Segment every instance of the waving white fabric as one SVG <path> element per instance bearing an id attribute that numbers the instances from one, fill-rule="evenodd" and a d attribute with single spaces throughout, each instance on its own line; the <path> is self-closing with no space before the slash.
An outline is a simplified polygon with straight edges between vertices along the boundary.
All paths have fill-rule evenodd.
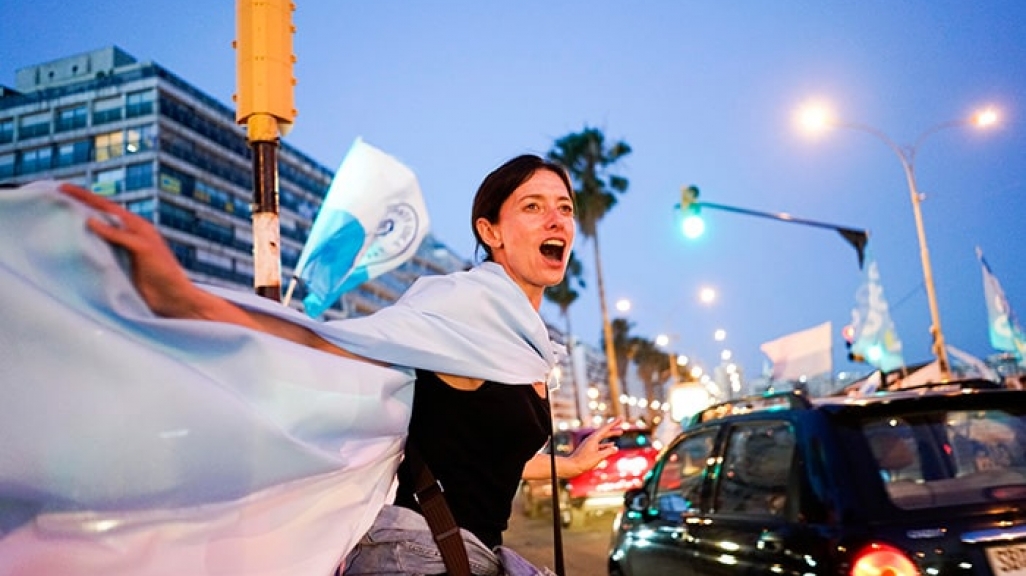
<path id="1" fill-rule="evenodd" d="M 450 278 L 421 281 L 397 310 L 366 319 L 318 324 L 269 301 L 245 294 L 235 297 L 245 305 L 264 308 L 309 325 L 355 352 L 400 366 L 385 368 L 324 354 L 271 336 L 227 324 L 156 318 L 138 297 L 114 251 L 83 226 L 88 211 L 57 192 L 55 182 L 40 182 L 0 192 L 0 397 L 0 574 L 151 575 L 328 575 L 371 523 L 389 490 L 406 431 L 412 395 L 412 366 L 511 382 L 533 382 L 545 377 L 554 358 L 540 319 L 500 268 L 487 267 Z"/>

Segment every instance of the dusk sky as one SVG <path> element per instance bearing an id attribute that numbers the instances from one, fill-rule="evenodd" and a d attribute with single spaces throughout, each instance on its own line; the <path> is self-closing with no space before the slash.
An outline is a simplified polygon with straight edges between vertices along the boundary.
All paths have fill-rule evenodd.
<path id="1" fill-rule="evenodd" d="M 929 313 L 909 192 L 898 157 L 882 140 L 862 131 L 840 129 L 814 139 L 798 131 L 794 112 L 813 97 L 830 103 L 842 121 L 869 125 L 904 146 L 938 124 L 967 117 L 984 104 L 1000 110 L 1000 126 L 984 133 L 966 127 L 936 131 L 918 147 L 915 165 L 944 334 L 949 344 L 983 358 L 991 354 L 977 245 L 982 249 L 1016 313 L 1026 316 L 1026 273 L 1022 266 L 1026 213 L 1026 3 L 1015 0 L 736 1 L 393 1 L 295 0 L 296 104 L 300 115 L 286 141 L 334 170 L 358 135 L 407 164 L 419 177 L 436 236 L 468 259 L 474 254 L 469 219 L 471 197 L 483 177 L 506 159 L 524 152 L 545 154 L 557 138 L 591 125 L 634 148 L 618 169 L 631 186 L 599 226 L 608 303 L 630 298 L 635 335 L 672 334 L 672 348 L 711 368 L 728 347 L 750 378 L 761 374 L 765 359 L 759 344 L 828 321 L 833 322 L 835 369 L 849 368 L 840 329 L 848 323 L 863 276 L 851 247 L 830 230 L 706 210 L 707 233 L 697 241 L 682 238 L 674 209 L 682 185 L 696 185 L 704 201 L 867 229 L 907 363 L 929 361 Z M 14 86 L 16 69 L 114 44 L 142 61 L 153 60 L 228 105 L 235 90 L 235 3 L 209 0 L 72 2 L 0 0 L 5 32 L 0 35 L 0 84 Z M 598 345 L 601 327 L 591 243 L 579 236 L 576 247 L 587 272 L 588 288 L 570 312 L 575 333 Z M 698 302 L 702 286 L 715 287 L 720 297 L 710 306 Z M 556 308 L 546 304 L 542 314 L 559 327 L 565 325 Z M 717 327 L 728 335 L 722 344 L 712 339 Z"/>

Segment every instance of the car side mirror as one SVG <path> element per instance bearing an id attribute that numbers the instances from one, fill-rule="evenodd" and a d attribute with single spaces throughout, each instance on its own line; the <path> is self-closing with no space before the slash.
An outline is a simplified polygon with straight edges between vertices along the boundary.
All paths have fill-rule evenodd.
<path id="1" fill-rule="evenodd" d="M 625 494 L 624 499 L 625 506 L 627 510 L 635 512 L 645 512 L 648 510 L 650 503 L 647 492 L 642 488 L 629 489 Z"/>

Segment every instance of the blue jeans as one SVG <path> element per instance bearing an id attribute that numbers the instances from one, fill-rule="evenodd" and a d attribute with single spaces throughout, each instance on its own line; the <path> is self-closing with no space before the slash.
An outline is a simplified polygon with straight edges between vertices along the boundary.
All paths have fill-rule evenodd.
<path id="1" fill-rule="evenodd" d="M 373 525 L 344 561 L 342 573 L 347 576 L 423 576 L 446 573 L 446 568 L 425 519 L 418 513 L 403 507 L 385 505 L 378 515 Z M 553 574 L 546 569 L 538 569 L 510 549 L 499 545 L 493 553 L 478 538 L 468 531 L 460 529 L 465 543 L 472 573 L 479 576 L 545 576 Z"/>

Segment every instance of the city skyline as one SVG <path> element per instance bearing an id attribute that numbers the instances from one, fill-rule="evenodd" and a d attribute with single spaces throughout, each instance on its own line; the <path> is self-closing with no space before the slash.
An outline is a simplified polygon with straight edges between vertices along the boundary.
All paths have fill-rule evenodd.
<path id="1" fill-rule="evenodd" d="M 707 211 L 707 233 L 690 242 L 678 232 L 675 205 L 681 186 L 696 185 L 703 200 L 867 229 L 907 362 L 929 361 L 929 317 L 909 195 L 897 157 L 875 138 L 846 129 L 812 141 L 798 132 L 793 115 L 811 96 L 831 101 L 843 120 L 874 126 L 904 146 L 940 122 L 966 117 L 979 105 L 994 105 L 1002 114 L 1000 126 L 989 134 L 949 129 L 932 135 L 920 146 L 916 166 L 943 327 L 948 343 L 978 356 L 990 355 L 981 272 L 973 249 L 980 246 L 1014 309 L 1026 307 L 1026 275 L 1015 265 L 1026 201 L 1023 178 L 1026 129 L 1020 120 L 1026 86 L 1019 69 L 1026 47 L 1017 25 L 1026 9 L 1011 2 L 908 2 L 883 10 L 799 2 L 773 8 L 749 3 L 724 8 L 708 2 L 682 8 L 661 2 L 630 8 L 611 3 L 518 3 L 516 7 L 452 1 L 429 7 L 383 3 L 356 5 L 296 3 L 296 126 L 284 140 L 333 170 L 357 135 L 400 159 L 418 174 L 437 237 L 468 258 L 474 256 L 469 217 L 471 196 L 485 174 L 508 157 L 524 152 L 545 153 L 557 138 L 591 125 L 634 148 L 618 170 L 632 185 L 598 227 L 610 310 L 617 299 L 630 298 L 635 333 L 649 337 L 672 334 L 671 346 L 711 367 L 726 346 L 751 378 L 761 371 L 760 343 L 828 321 L 834 323 L 835 368 L 848 367 L 839 331 L 849 318 L 863 277 L 850 246 L 833 232 Z M 153 60 L 228 105 L 234 92 L 234 5 L 176 2 L 172 27 L 140 11 L 162 9 L 113 1 L 103 10 L 44 1 L 10 8 L 11 29 L 25 31 L 49 22 L 36 33 L 0 38 L 0 84 L 13 87 L 16 69 L 115 44 L 141 60 Z M 601 333 L 590 243 L 579 236 L 577 246 L 589 286 L 571 310 L 574 331 L 596 347 Z M 715 286 L 720 298 L 711 306 L 698 303 L 697 292 L 703 286 Z M 542 313 L 554 326 L 565 326 L 555 307 L 546 305 Z M 712 334 L 721 327 L 728 334 L 721 344 Z"/>

